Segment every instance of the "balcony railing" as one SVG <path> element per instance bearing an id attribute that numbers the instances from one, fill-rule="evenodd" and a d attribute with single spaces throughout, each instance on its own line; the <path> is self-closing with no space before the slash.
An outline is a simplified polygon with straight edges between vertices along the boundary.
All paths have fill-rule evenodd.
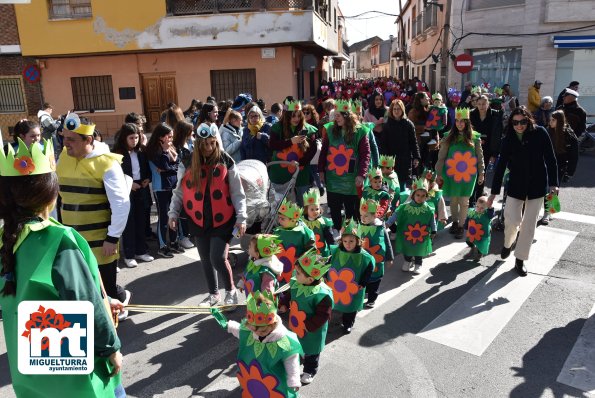
<path id="1" fill-rule="evenodd" d="M 323 11 L 318 3 L 316 5 L 314 0 L 167 0 L 167 13 L 174 16 L 220 13 L 230 13 L 244 11 L 249 11 L 258 12 L 268 10 L 295 10 L 314 9 L 319 13 Z"/>
<path id="2" fill-rule="evenodd" d="M 424 31 L 432 27 L 437 26 L 437 15 L 438 7 L 430 5 L 425 8 L 423 15 L 423 29 Z"/>
<path id="3" fill-rule="evenodd" d="M 423 15 L 421 14 L 417 16 L 415 20 L 415 25 L 416 29 L 415 32 L 415 36 L 421 35 L 423 32 Z"/>

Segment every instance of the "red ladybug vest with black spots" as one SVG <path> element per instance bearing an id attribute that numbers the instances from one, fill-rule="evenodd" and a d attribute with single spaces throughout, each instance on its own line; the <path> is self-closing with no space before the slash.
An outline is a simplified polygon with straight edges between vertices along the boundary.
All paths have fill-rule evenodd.
<path id="1" fill-rule="evenodd" d="M 182 181 L 183 203 L 186 213 L 197 226 L 202 228 L 204 225 L 204 195 L 209 194 L 211 199 L 212 217 L 212 224 L 215 228 L 225 224 L 234 216 L 235 212 L 229 190 L 229 186 L 228 169 L 226 164 L 221 163 L 211 169 L 212 177 L 209 188 L 209 192 L 205 192 L 207 181 L 207 167 L 203 166 L 201 173 L 201 187 L 199 191 L 195 187 L 191 186 L 191 176 L 190 169 L 187 170 Z"/>

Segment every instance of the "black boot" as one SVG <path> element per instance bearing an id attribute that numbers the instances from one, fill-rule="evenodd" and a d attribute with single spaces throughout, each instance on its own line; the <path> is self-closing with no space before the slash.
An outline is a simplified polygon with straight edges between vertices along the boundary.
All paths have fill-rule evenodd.
<path id="1" fill-rule="evenodd" d="M 523 277 L 527 275 L 527 269 L 525 265 L 524 266 L 524 261 L 519 259 L 516 259 L 515 264 L 515 269 L 520 276 Z"/>
<path id="2" fill-rule="evenodd" d="M 501 253 L 501 258 L 504 259 L 508 258 L 511 252 L 512 248 L 513 247 L 509 248 L 503 247 Z"/>

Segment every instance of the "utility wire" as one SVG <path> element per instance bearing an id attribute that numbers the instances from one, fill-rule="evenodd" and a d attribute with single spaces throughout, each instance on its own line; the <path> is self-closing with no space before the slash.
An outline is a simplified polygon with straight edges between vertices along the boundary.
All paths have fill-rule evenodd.
<path id="1" fill-rule="evenodd" d="M 344 16 L 345 19 L 356 19 L 364 15 L 372 13 L 381 14 L 382 14 L 385 16 L 397 17 L 398 15 L 399 14 L 395 14 L 387 13 L 382 11 L 378 11 L 374 10 L 375 11 L 367 11 L 356 15 L 350 16 Z M 370 19 L 368 18 L 362 18 L 365 19 Z M 376 18 L 374 17 L 369 17 L 372 18 Z"/>

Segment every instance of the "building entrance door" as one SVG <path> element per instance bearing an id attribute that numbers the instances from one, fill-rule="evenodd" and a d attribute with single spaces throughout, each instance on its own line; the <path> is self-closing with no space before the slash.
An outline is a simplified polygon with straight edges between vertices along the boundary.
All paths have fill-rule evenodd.
<path id="1" fill-rule="evenodd" d="M 144 115 L 145 113 L 148 125 L 147 128 L 150 129 L 160 122 L 161 113 L 166 109 L 168 103 L 172 103 L 178 104 L 176 83 L 174 74 L 141 74 L 143 93 Z"/>

